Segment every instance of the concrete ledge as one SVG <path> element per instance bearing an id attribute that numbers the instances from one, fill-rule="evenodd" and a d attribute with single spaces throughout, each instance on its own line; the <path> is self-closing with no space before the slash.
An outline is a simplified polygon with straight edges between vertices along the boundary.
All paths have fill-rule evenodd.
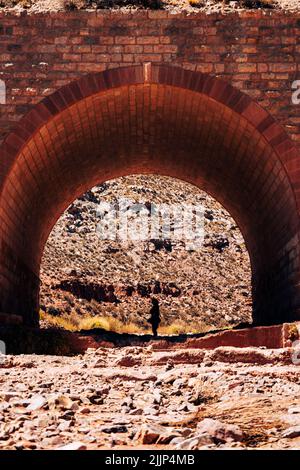
<path id="1" fill-rule="evenodd" d="M 20 317 L 15 316 L 15 324 L 0 325 L 0 339 L 6 343 L 8 354 L 32 353 L 39 354 L 65 355 L 82 354 L 88 349 L 123 347 L 129 346 L 136 347 L 152 346 L 153 351 L 178 351 L 183 349 L 214 350 L 221 347 L 232 347 L 241 349 L 252 348 L 280 349 L 293 347 L 295 341 L 299 341 L 300 335 L 300 322 L 261 327 L 256 327 L 221 331 L 209 334 L 171 336 L 154 338 L 150 335 L 141 336 L 137 335 L 119 334 L 103 330 L 93 330 L 74 333 L 58 329 L 42 329 L 25 327 L 20 324 Z M 6 314 L 0 314 L 0 320 L 2 315 L 7 318 Z"/>
<path id="2" fill-rule="evenodd" d="M 195 349 L 215 349 L 219 347 L 226 346 L 239 348 L 256 347 L 264 347 L 268 349 L 277 349 L 291 347 L 293 342 L 299 340 L 300 336 L 300 322 L 295 323 L 287 323 L 278 325 L 261 327 L 256 327 L 241 329 L 227 330 L 204 335 L 184 335 L 168 337 L 159 337 L 155 339 L 149 335 L 145 336 L 130 335 L 126 334 L 122 335 L 111 332 L 83 332 L 70 334 L 69 338 L 72 350 L 83 353 L 86 348 L 131 346 L 144 346 L 151 345 L 153 349 L 158 351 L 180 349 L 184 348 Z"/>
<path id="3" fill-rule="evenodd" d="M 238 330 L 227 330 L 213 334 L 209 334 L 201 338 L 188 339 L 186 343 L 186 347 L 195 348 L 214 349 L 221 346 L 246 347 L 264 347 L 272 349 L 287 347 L 291 346 L 293 341 L 299 340 L 300 323 L 285 323 L 279 325 L 249 328 Z"/>

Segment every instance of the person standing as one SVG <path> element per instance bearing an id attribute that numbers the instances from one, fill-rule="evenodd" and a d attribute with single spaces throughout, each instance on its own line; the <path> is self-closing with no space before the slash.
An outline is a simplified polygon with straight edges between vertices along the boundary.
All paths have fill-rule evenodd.
<path id="1" fill-rule="evenodd" d="M 150 310 L 150 315 L 151 315 L 148 321 L 151 324 L 152 328 L 153 336 L 156 337 L 157 337 L 157 330 L 161 320 L 160 318 L 160 314 L 159 303 L 157 299 L 156 298 L 152 298 L 152 306 Z"/>

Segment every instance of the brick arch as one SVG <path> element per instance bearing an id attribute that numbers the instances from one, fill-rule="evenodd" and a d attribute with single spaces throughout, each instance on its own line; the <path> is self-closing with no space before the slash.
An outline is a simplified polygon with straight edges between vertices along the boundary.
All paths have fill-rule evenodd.
<path id="1" fill-rule="evenodd" d="M 176 177 L 196 185 L 220 201 L 236 220 L 244 236 L 251 259 L 254 309 L 253 316 L 255 324 L 270 324 L 299 318 L 299 221 L 297 205 L 300 187 L 297 183 L 298 154 L 287 135 L 271 116 L 249 97 L 221 80 L 199 72 L 193 72 L 170 66 L 145 64 L 144 66 L 124 67 L 86 76 L 62 88 L 36 105 L 20 122 L 15 131 L 9 134 L 1 148 L 0 187 L 1 191 L 0 202 L 0 311 L 21 315 L 27 325 L 37 324 L 40 262 L 45 243 L 54 224 L 66 207 L 77 197 L 95 184 L 120 176 L 136 173 L 154 173 Z"/>

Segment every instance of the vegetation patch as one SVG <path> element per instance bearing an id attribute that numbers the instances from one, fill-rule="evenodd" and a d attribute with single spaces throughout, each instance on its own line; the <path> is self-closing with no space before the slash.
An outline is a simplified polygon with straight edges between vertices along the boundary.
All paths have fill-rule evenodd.
<path id="1" fill-rule="evenodd" d="M 102 329 L 108 332 L 113 332 L 121 334 L 132 334 L 143 335 L 152 334 L 151 329 L 139 326 L 132 322 L 124 322 L 111 316 L 98 316 L 82 315 L 78 314 L 74 311 L 68 314 L 64 313 L 60 315 L 50 314 L 40 310 L 40 319 L 43 325 L 49 328 L 56 328 L 73 332 L 77 332 L 85 330 Z M 200 321 L 196 322 L 192 327 L 183 321 L 179 321 L 170 325 L 166 325 L 159 327 L 159 336 L 176 336 L 181 334 L 206 332 L 210 329 L 207 325 Z"/>

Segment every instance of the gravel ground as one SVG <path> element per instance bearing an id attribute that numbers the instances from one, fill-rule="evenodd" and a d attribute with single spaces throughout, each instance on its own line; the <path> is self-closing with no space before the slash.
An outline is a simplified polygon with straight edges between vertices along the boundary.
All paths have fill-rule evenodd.
<path id="1" fill-rule="evenodd" d="M 136 448 L 209 449 L 240 448 L 267 448 L 276 449 L 297 448 L 300 444 L 300 381 L 298 367 L 286 364 L 290 351 L 278 350 L 222 348 L 212 351 L 197 350 L 155 351 L 151 345 L 145 348 L 134 347 L 89 349 L 84 355 L 72 357 L 56 356 L 7 356 L 0 362 L 0 449 L 59 449 L 68 446 L 72 449 Z"/>

